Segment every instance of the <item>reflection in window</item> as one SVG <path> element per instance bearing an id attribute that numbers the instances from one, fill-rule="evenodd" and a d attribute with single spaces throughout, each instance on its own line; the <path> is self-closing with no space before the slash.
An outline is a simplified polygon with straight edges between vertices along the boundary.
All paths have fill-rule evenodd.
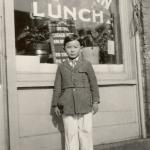
<path id="1" fill-rule="evenodd" d="M 68 5 L 68 0 L 50 0 L 46 1 L 40 0 L 34 1 L 27 1 L 30 3 L 26 3 L 22 0 L 22 5 L 20 0 L 15 0 L 15 19 L 16 51 L 17 55 L 31 55 L 40 56 L 41 63 L 58 63 L 63 61 L 67 57 L 63 49 L 63 40 L 65 36 L 71 33 L 76 33 L 78 35 L 83 47 L 83 56 L 94 64 L 122 64 L 122 53 L 121 38 L 119 8 L 119 0 L 88 0 L 85 2 L 76 2 L 76 0 L 70 0 Z M 31 4 L 33 7 L 31 11 Z"/>

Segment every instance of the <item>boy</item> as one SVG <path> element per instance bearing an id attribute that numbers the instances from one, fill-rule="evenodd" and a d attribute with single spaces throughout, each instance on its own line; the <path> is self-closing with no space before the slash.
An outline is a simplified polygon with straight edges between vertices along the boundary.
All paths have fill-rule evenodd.
<path id="1" fill-rule="evenodd" d="M 99 95 L 98 88 L 96 78 L 91 63 L 82 58 L 81 52 L 81 48 L 82 48 L 77 36 L 73 34 L 71 34 L 64 39 L 64 49 L 68 56 L 68 58 L 66 61 L 59 65 L 57 70 L 54 87 L 53 101 L 52 106 L 54 107 L 54 111 L 57 116 L 62 116 L 64 125 L 65 137 L 65 150 L 93 150 L 92 131 L 92 111 L 94 114 L 98 111 Z"/>

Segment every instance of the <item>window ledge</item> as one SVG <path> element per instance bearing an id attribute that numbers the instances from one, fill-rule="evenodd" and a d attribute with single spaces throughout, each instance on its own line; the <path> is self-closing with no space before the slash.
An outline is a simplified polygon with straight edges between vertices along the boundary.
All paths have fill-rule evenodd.
<path id="1" fill-rule="evenodd" d="M 123 80 L 117 81 L 118 80 L 114 81 L 98 81 L 98 85 L 101 86 L 108 86 L 121 85 L 136 85 L 137 83 L 137 81 L 135 80 Z"/>

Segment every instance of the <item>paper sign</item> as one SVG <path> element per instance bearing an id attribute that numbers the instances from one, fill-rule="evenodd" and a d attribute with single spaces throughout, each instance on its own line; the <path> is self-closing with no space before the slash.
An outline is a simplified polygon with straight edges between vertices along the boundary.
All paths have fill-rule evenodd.
<path id="1" fill-rule="evenodd" d="M 115 55 L 115 54 L 114 41 L 110 40 L 108 40 L 108 54 Z"/>

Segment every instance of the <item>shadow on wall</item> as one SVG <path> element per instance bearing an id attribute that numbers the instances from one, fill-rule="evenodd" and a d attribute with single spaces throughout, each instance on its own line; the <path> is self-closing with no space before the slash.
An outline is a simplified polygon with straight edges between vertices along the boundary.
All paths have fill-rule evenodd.
<path id="1" fill-rule="evenodd" d="M 57 128 L 61 135 L 61 146 L 62 148 L 60 149 L 65 150 L 65 140 L 64 129 L 62 117 L 58 117 L 55 115 L 53 107 L 51 107 L 50 114 L 52 117 L 52 121 L 53 125 Z"/>

